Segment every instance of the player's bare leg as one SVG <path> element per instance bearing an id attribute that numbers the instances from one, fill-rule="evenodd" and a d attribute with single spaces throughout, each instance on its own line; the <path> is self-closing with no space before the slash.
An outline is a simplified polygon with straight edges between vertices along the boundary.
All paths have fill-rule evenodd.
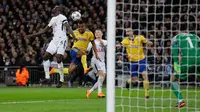
<path id="1" fill-rule="evenodd" d="M 69 71 L 69 75 L 70 74 L 74 72 L 76 68 L 76 64 L 73 62 L 71 62 L 69 68 L 68 73 Z M 77 53 L 76 57 L 79 58 L 83 55 L 86 55 L 86 52 L 83 50 L 79 49 L 77 52 Z"/>
<path id="2" fill-rule="evenodd" d="M 57 86 L 55 87 L 59 88 L 62 87 L 62 83 L 64 82 L 64 78 L 63 65 L 63 61 L 62 63 L 63 59 L 63 55 L 61 54 L 56 54 L 57 61 L 58 65 L 59 75 L 60 73 L 60 80 Z"/>
<path id="3" fill-rule="evenodd" d="M 73 73 L 74 72 L 76 68 L 76 64 L 73 62 L 71 62 L 69 67 L 68 70 L 69 74 Z"/>
<path id="4" fill-rule="evenodd" d="M 177 108 L 180 108 L 185 106 L 186 105 L 183 99 L 182 95 L 180 91 L 180 85 L 177 83 L 178 79 L 173 75 L 171 75 L 170 80 L 171 84 L 171 88 L 173 91 L 175 95 L 178 99 L 178 103 L 174 106 Z"/>
<path id="5" fill-rule="evenodd" d="M 49 73 L 50 61 L 49 60 L 52 56 L 50 53 L 46 52 L 45 53 L 43 57 L 43 66 L 45 74 L 45 79 L 39 82 L 42 84 L 45 83 L 50 84 L 51 82 Z"/>
<path id="6" fill-rule="evenodd" d="M 145 92 L 145 98 L 148 99 L 149 97 L 149 91 L 148 93 L 149 89 L 149 81 L 148 76 L 146 71 L 145 71 L 141 73 L 143 78 L 143 85 Z"/>

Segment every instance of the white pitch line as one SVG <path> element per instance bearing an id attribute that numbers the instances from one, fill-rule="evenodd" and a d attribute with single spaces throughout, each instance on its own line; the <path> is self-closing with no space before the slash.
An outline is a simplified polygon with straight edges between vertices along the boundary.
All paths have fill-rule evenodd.
<path id="1" fill-rule="evenodd" d="M 78 100 L 89 100 L 87 99 L 66 99 L 64 100 L 45 100 L 31 101 L 26 101 L 12 102 L 0 102 L 0 105 L 15 104 L 27 104 L 40 103 L 53 102 L 64 102 Z M 90 98 L 90 100 L 91 100 L 91 99 Z"/>

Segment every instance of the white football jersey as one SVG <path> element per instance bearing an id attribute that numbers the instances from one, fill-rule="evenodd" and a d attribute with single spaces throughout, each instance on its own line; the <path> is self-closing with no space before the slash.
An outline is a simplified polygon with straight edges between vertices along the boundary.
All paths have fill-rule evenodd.
<path id="1" fill-rule="evenodd" d="M 48 26 L 53 28 L 54 39 L 55 38 L 66 38 L 66 28 L 64 24 L 64 23 L 68 22 L 66 17 L 64 15 L 60 14 L 58 16 L 52 17 L 52 18 L 49 23 Z"/>
<path id="2" fill-rule="evenodd" d="M 103 40 L 102 38 L 102 40 L 104 44 L 104 46 L 102 46 L 100 42 L 96 39 L 94 41 L 96 45 L 97 49 L 98 56 L 100 57 L 100 60 L 104 62 L 105 60 L 105 48 L 107 45 L 107 40 Z M 88 46 L 87 51 L 90 51 L 92 47 L 91 41 Z M 96 59 L 94 52 L 93 50 L 93 57 L 91 57 Z"/>

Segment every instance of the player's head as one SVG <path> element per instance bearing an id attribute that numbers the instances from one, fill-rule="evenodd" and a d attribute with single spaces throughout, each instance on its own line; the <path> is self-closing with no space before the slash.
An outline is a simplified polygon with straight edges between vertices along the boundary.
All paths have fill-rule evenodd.
<path id="1" fill-rule="evenodd" d="M 95 32 L 95 37 L 98 39 L 102 39 L 103 34 L 101 29 L 96 29 Z"/>
<path id="2" fill-rule="evenodd" d="M 60 6 L 56 5 L 53 9 L 52 12 L 54 15 L 55 16 L 59 15 L 61 13 L 61 9 Z"/>
<path id="3" fill-rule="evenodd" d="M 78 23 L 78 30 L 80 33 L 84 33 L 86 29 L 85 22 L 83 20 L 79 20 Z"/>
<path id="4" fill-rule="evenodd" d="M 133 36 L 133 32 L 132 28 L 127 28 L 126 31 L 126 36 L 131 37 Z"/>

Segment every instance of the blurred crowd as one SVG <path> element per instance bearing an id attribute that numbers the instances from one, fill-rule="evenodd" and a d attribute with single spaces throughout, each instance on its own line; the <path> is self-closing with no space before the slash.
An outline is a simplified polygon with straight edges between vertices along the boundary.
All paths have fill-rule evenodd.
<path id="1" fill-rule="evenodd" d="M 72 27 L 74 29 L 78 28 L 76 24 L 74 24 L 70 16 L 73 11 L 81 11 L 82 17 L 86 22 L 88 28 L 92 31 L 98 28 L 102 28 L 104 34 L 106 30 L 106 0 L 77 0 L 73 1 L 69 0 L 1 0 L 0 3 L 0 66 L 7 65 L 19 65 L 24 62 L 27 65 L 38 65 L 42 63 L 42 58 L 41 58 L 44 53 L 46 46 L 50 41 L 52 37 L 51 30 L 47 33 L 37 37 L 30 38 L 26 37 L 27 34 L 31 34 L 35 32 L 39 31 L 46 26 L 52 17 L 52 10 L 55 5 L 59 4 L 63 11 L 62 13 L 68 18 L 68 22 Z M 67 57 L 67 53 L 66 51 L 65 57 Z"/>
<path id="2" fill-rule="evenodd" d="M 68 19 L 69 23 L 73 29 L 77 29 L 77 24 L 74 24 L 70 16 L 73 11 L 81 11 L 82 17 L 86 22 L 89 29 L 94 32 L 94 30 L 98 28 L 102 29 L 104 36 L 106 31 L 106 18 L 107 0 L 76 0 L 74 1 L 68 0 L 2 0 L 0 2 L 0 66 L 5 65 L 20 65 L 20 63 L 24 62 L 28 65 L 38 65 L 42 63 L 42 58 L 41 58 L 48 43 L 51 40 L 52 36 L 51 30 L 47 33 L 40 36 L 31 38 L 27 38 L 26 35 L 39 31 L 47 25 L 52 16 L 51 12 L 53 8 L 56 4 L 60 4 L 61 8 L 63 9 L 63 13 Z M 181 28 L 180 25 L 187 28 L 188 32 L 193 33 L 200 35 L 200 24 L 198 24 L 200 21 L 200 0 L 117 0 L 116 9 L 116 36 L 116 68 L 121 71 L 123 69 L 127 69 L 126 63 L 123 62 L 128 62 L 126 53 L 120 42 L 125 36 L 125 28 L 130 28 L 130 27 L 134 30 L 134 34 L 141 34 L 154 43 L 154 48 L 146 48 L 145 52 L 148 57 L 148 69 L 154 72 L 159 69 L 170 71 L 170 65 L 171 61 L 170 54 L 170 46 L 171 44 L 170 39 L 178 33 Z M 66 51 L 65 57 L 69 57 L 67 53 Z M 64 62 L 69 63 L 69 59 Z M 122 67 L 124 63 L 125 67 Z"/>

